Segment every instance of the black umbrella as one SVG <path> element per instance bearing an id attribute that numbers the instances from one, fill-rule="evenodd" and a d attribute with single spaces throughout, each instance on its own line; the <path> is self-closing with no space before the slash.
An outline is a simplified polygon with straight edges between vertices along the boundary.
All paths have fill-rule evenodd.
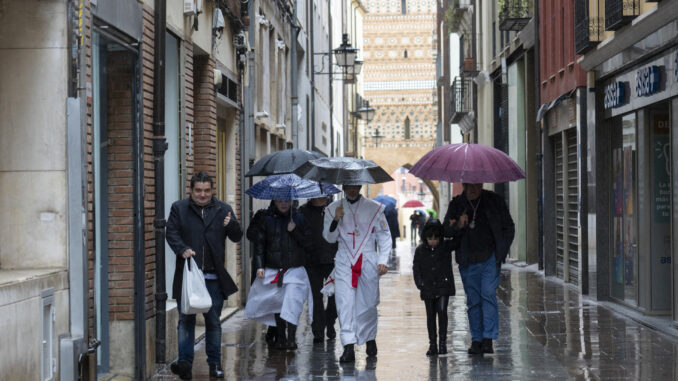
<path id="1" fill-rule="evenodd" d="M 291 173 L 309 160 L 325 157 L 320 153 L 311 151 L 296 149 L 287 149 L 269 154 L 258 160 L 246 174 L 245 177 L 260 176 L 266 176 L 280 174 L 286 174 Z"/>
<path id="2" fill-rule="evenodd" d="M 394 179 L 373 161 L 348 157 L 333 157 L 310 160 L 293 172 L 303 178 L 316 181 L 333 184 L 352 185 L 372 184 L 393 181 Z"/>

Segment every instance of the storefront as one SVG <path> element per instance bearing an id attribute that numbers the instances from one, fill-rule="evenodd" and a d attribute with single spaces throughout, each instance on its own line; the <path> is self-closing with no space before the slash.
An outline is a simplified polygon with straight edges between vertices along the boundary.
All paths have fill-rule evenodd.
<path id="1" fill-rule="evenodd" d="M 676 316 L 676 267 L 672 252 L 677 249 L 678 218 L 676 206 L 672 206 L 672 199 L 678 202 L 678 186 L 672 182 L 678 180 L 678 166 L 672 165 L 672 157 L 678 157 L 678 133 L 673 132 L 672 126 L 678 126 L 678 49 L 669 36 L 675 35 L 675 22 L 654 33 L 627 50 L 621 52 L 599 66 L 597 72 L 599 79 L 596 83 L 597 106 L 596 141 L 597 196 L 598 296 L 639 310 L 649 315 Z M 640 57 L 638 51 L 653 52 Z M 674 34 L 666 33 L 668 27 Z M 662 47 L 662 40 L 666 41 L 666 46 Z"/>

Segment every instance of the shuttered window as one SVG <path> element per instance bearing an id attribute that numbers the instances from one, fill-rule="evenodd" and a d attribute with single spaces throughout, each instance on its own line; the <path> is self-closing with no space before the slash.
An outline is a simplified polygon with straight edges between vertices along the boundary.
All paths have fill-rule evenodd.
<path id="1" fill-rule="evenodd" d="M 577 168 L 577 137 L 575 128 L 571 128 L 553 136 L 555 180 L 555 189 L 554 189 L 556 205 L 555 217 L 556 221 L 556 276 L 575 285 L 579 285 L 579 247 L 578 208 L 579 182 Z"/>

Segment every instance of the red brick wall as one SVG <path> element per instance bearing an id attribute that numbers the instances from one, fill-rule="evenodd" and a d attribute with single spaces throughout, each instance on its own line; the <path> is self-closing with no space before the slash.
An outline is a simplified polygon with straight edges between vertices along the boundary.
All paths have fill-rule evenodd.
<path id="1" fill-rule="evenodd" d="M 194 153 L 189 149 L 193 144 L 193 138 L 195 125 L 194 122 L 194 70 L 193 47 L 192 43 L 189 41 L 183 41 L 185 54 L 184 58 L 185 72 L 185 81 L 184 85 L 185 97 L 185 106 L 186 126 L 191 125 L 193 130 L 186 129 L 185 134 L 186 148 L 185 146 L 186 158 L 186 169 L 185 173 L 186 177 L 186 196 L 189 192 L 190 178 L 194 172 Z"/>
<path id="2" fill-rule="evenodd" d="M 213 177 L 216 177 L 217 149 L 217 120 L 216 93 L 214 85 L 214 77 L 215 61 L 212 57 L 206 56 L 195 56 L 193 65 L 194 75 L 193 100 L 194 104 L 194 117 L 195 121 L 193 139 L 194 145 L 194 172 L 189 172 L 189 177 L 194 173 L 200 171 L 205 171 Z"/>
<path id="3" fill-rule="evenodd" d="M 540 68 L 541 104 L 546 103 L 555 99 L 559 96 L 572 90 L 577 87 L 586 85 L 586 73 L 576 62 L 579 56 L 575 55 L 574 38 L 574 0 L 557 0 L 553 1 L 540 1 L 540 15 L 539 31 L 540 35 Z"/>
<path id="4" fill-rule="evenodd" d="M 133 112 L 133 71 L 134 59 L 127 51 L 109 52 L 107 62 L 107 100 L 108 104 L 107 117 L 108 150 L 106 159 L 108 168 L 108 217 L 109 293 L 109 306 L 110 320 L 130 320 L 134 319 L 133 298 L 133 282 L 134 278 L 133 265 L 133 187 L 132 183 L 133 173 L 133 151 L 132 134 Z"/>
<path id="5" fill-rule="evenodd" d="M 155 215 L 155 203 L 153 142 L 154 64 L 154 10 L 147 6 L 143 6 L 142 43 L 141 61 L 142 59 L 141 85 L 143 93 L 143 148 L 144 162 L 143 166 L 144 206 L 144 233 L 145 267 L 145 298 L 146 320 L 155 316 L 154 304 L 155 282 L 155 232 L 153 223 Z"/>

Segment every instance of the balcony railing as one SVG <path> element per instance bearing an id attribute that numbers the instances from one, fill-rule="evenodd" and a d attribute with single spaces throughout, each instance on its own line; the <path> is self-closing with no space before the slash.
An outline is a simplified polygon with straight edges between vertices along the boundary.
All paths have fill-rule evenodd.
<path id="1" fill-rule="evenodd" d="M 640 11 L 640 0 L 605 0 L 605 30 L 616 30 L 631 22 L 633 18 L 639 15 Z"/>
<path id="2" fill-rule="evenodd" d="M 452 123 L 457 123 L 467 114 L 473 111 L 473 83 L 471 77 L 456 77 L 450 88 L 450 98 L 451 105 Z"/>
<path id="3" fill-rule="evenodd" d="M 575 46 L 576 54 L 583 54 L 585 53 L 597 45 L 603 39 L 605 19 L 596 15 L 589 15 L 590 4 L 590 0 L 576 0 L 575 5 Z"/>
<path id="4" fill-rule="evenodd" d="M 498 0 L 497 3 L 499 11 L 499 29 L 505 31 L 520 31 L 527 25 L 532 17 L 533 11 L 533 0 Z"/>

